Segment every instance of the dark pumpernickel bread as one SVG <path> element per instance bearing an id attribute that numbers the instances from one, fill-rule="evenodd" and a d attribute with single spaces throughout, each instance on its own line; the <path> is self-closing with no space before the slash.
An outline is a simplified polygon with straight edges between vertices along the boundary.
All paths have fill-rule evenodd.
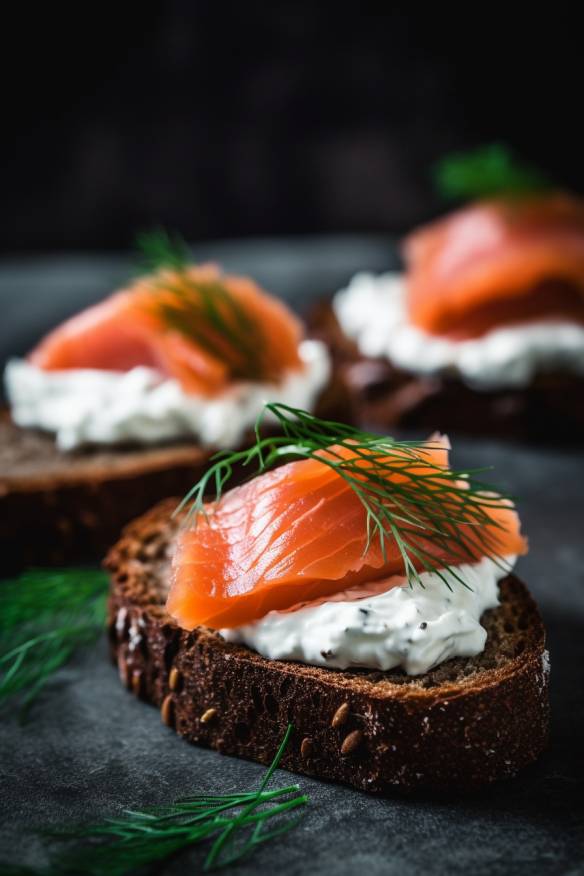
<path id="1" fill-rule="evenodd" d="M 489 634 L 485 651 L 474 659 L 452 659 L 421 677 L 410 677 L 399 671 L 336 671 L 289 662 L 267 660 L 243 646 L 226 643 L 218 634 L 203 628 L 188 632 L 179 628 L 163 609 L 169 581 L 169 554 L 178 523 L 169 519 L 177 500 L 168 500 L 128 526 L 121 540 L 111 549 L 105 564 L 112 578 L 109 606 L 109 624 L 112 652 L 124 684 L 141 698 L 158 705 L 164 722 L 190 741 L 265 763 L 270 762 L 289 721 L 296 729 L 283 761 L 283 767 L 379 794 L 398 789 L 468 790 L 513 774 L 536 759 L 547 743 L 549 715 L 548 694 L 548 666 L 544 629 L 536 607 L 524 585 L 511 575 L 501 585 L 502 606 L 485 614 L 483 622 Z"/>
<path id="2" fill-rule="evenodd" d="M 528 442 L 580 444 L 584 441 L 584 378 L 561 372 L 539 375 L 528 388 L 491 391 L 473 390 L 455 378 L 418 376 L 395 367 L 388 360 L 367 358 L 361 354 L 355 343 L 344 335 L 329 302 L 323 302 L 312 314 L 311 329 L 314 336 L 326 342 L 331 352 L 337 377 L 348 397 L 351 421 L 384 431 L 399 428 L 424 432 L 438 431 L 496 437 Z"/>
<path id="3" fill-rule="evenodd" d="M 210 454 L 190 442 L 148 449 L 93 450 L 76 453 L 60 453 L 51 436 L 16 426 L 5 411 L 0 417 L 0 545 L 4 575 L 28 566 L 54 565 L 101 558 L 119 536 L 124 525 L 166 496 L 185 493 L 201 474 Z"/>

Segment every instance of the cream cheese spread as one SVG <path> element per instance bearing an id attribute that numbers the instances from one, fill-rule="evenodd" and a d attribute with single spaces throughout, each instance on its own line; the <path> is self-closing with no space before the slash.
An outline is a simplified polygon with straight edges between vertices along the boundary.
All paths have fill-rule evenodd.
<path id="1" fill-rule="evenodd" d="M 333 308 L 344 333 L 354 341 L 364 356 L 386 358 L 401 369 L 417 374 L 430 375 L 454 375 L 476 390 L 490 390 L 506 388 L 523 388 L 530 384 L 537 373 L 562 370 L 584 375 L 584 327 L 568 321 L 552 320 L 517 324 L 493 330 L 478 338 L 456 341 L 427 333 L 410 323 L 406 303 L 406 287 L 403 274 L 389 273 L 377 276 L 369 273 L 358 273 L 347 287 L 335 294 Z"/>
<path id="2" fill-rule="evenodd" d="M 486 557 L 477 563 L 458 566 L 456 572 L 468 586 L 464 587 L 450 571 L 442 573 L 450 580 L 450 589 L 436 573 L 421 573 L 421 583 L 409 585 L 404 578 L 389 578 L 387 591 L 373 596 L 346 601 L 341 593 L 331 600 L 285 612 L 272 611 L 259 620 L 236 629 L 222 630 L 221 634 L 227 641 L 245 644 L 267 658 L 295 661 L 332 668 L 366 667 L 385 671 L 399 667 L 412 676 L 422 674 L 452 657 L 472 657 L 484 651 L 487 634 L 480 622 L 483 612 L 498 606 L 498 582 L 514 565 L 515 557 L 508 557 L 503 566 Z"/>
<path id="3" fill-rule="evenodd" d="M 253 425 L 265 402 L 270 401 L 310 410 L 329 379 L 330 363 L 325 345 L 318 341 L 304 340 L 298 348 L 303 368 L 287 373 L 278 385 L 244 382 L 235 384 L 219 396 L 212 399 L 186 393 L 177 380 L 164 377 L 150 368 L 138 367 L 126 372 L 80 369 L 45 371 L 24 360 L 10 360 L 5 371 L 5 385 L 13 419 L 20 427 L 40 429 L 54 434 L 59 448 L 67 452 L 88 444 L 113 445 L 130 442 L 148 445 L 179 439 L 194 439 L 203 446 L 222 448 L 236 446 Z"/>

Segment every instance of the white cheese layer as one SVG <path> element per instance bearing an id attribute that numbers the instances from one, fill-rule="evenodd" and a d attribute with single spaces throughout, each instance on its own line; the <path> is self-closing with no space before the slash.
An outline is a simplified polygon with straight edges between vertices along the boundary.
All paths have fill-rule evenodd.
<path id="1" fill-rule="evenodd" d="M 584 327 L 571 322 L 557 320 L 526 323 L 495 329 L 478 338 L 456 341 L 426 333 L 410 323 L 406 303 L 406 289 L 403 274 L 389 273 L 377 276 L 369 273 L 358 273 L 346 288 L 338 292 L 333 299 L 334 311 L 345 334 L 354 340 L 363 355 L 371 357 L 385 357 L 402 370 L 425 375 L 454 375 L 470 386 L 480 390 L 526 387 L 537 373 L 561 370 L 584 375 Z"/>
<path id="2" fill-rule="evenodd" d="M 5 371 L 5 385 L 13 419 L 20 427 L 40 429 L 55 434 L 58 448 L 67 451 L 89 444 L 112 445 L 129 442 L 151 445 L 166 441 L 192 438 L 204 446 L 223 448 L 236 446 L 253 425 L 265 402 L 270 401 L 310 410 L 329 379 L 330 363 L 326 348 L 321 342 L 305 340 L 300 345 L 299 352 L 303 365 L 299 371 L 289 371 L 280 384 L 237 383 L 219 396 L 211 399 L 186 393 L 177 380 L 163 377 L 156 371 L 145 367 L 138 367 L 124 373 L 85 369 L 56 371 L 45 371 L 24 360 L 10 360 Z"/>
<path id="3" fill-rule="evenodd" d="M 239 628 L 220 631 L 226 640 L 245 644 L 268 659 L 290 660 L 332 668 L 364 667 L 386 671 L 400 666 L 409 675 L 422 674 L 452 657 L 472 657 L 484 651 L 487 634 L 479 621 L 484 612 L 498 605 L 498 582 L 514 565 L 515 557 L 507 557 L 505 570 L 486 557 L 477 564 L 459 566 L 455 570 L 468 586 L 463 586 L 450 571 L 442 573 L 449 579 L 451 590 L 437 574 L 424 573 L 420 576 L 423 584 L 408 585 L 404 578 L 391 578 L 388 582 L 401 584 L 382 594 L 344 602 L 342 593 L 330 601 L 285 612 L 272 611 L 258 621 Z"/>

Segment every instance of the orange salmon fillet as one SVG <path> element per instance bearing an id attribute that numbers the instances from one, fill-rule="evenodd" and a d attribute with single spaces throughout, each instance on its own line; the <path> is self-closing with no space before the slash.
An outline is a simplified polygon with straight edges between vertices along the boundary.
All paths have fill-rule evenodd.
<path id="1" fill-rule="evenodd" d="M 298 348 L 302 335 L 302 325 L 283 303 L 264 292 L 250 279 L 222 274 L 214 265 L 204 265 L 179 273 L 167 270 L 138 280 L 132 285 L 66 321 L 45 337 L 28 357 L 32 363 L 46 370 L 93 368 L 124 372 L 136 366 L 148 366 L 179 380 L 186 391 L 211 396 L 220 392 L 234 379 L 252 379 L 278 382 L 285 372 L 300 368 Z M 196 289 L 202 287 L 211 295 L 230 332 L 220 331 L 205 312 Z M 172 321 L 165 317 L 165 309 L 172 312 Z"/>
<path id="2" fill-rule="evenodd" d="M 481 335 L 495 327 L 530 320 L 556 318 L 584 322 L 584 201 L 561 192 L 524 199 L 493 200 L 474 203 L 412 233 L 405 241 L 404 250 L 407 272 L 409 314 L 413 323 L 428 332 L 462 339 Z"/>
<path id="3" fill-rule="evenodd" d="M 213 628 L 236 627 L 262 617 L 271 610 L 285 610 L 304 602 L 325 597 L 392 575 L 404 574 L 403 560 L 396 541 L 388 536 L 385 559 L 377 536 L 366 549 L 366 512 L 356 493 L 338 473 L 315 458 L 286 464 L 226 493 L 217 505 L 207 507 L 207 520 L 200 514 L 196 524 L 180 532 L 173 562 L 172 583 L 166 608 L 184 629 L 204 624 Z M 521 535 L 518 517 L 512 507 L 499 506 L 488 510 L 490 522 L 483 529 L 488 529 L 497 553 L 503 555 L 525 553 L 527 544 Z M 416 544 L 428 549 L 438 567 L 481 559 L 484 553 L 472 530 L 470 543 L 462 550 L 454 540 L 444 548 L 431 543 L 416 530 Z M 434 440 L 420 453 L 420 467 L 414 462 L 409 472 L 428 473 L 428 462 L 445 469 L 449 445 L 444 441 Z M 406 478 L 398 469 L 389 479 L 395 483 Z"/>

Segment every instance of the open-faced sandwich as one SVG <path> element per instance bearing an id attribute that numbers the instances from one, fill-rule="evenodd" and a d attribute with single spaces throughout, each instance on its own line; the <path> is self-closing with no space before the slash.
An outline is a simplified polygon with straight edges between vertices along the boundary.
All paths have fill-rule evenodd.
<path id="1" fill-rule="evenodd" d="M 511 573 L 515 560 L 528 549 L 512 502 L 472 476 L 449 469 L 447 439 L 436 435 L 426 442 L 396 442 L 273 403 L 267 408 L 280 422 L 282 437 L 261 437 L 250 449 L 219 458 L 177 508 L 177 500 L 166 501 L 129 526 L 105 563 L 111 574 L 109 618 L 112 649 L 122 680 L 135 694 L 158 705 L 164 722 L 190 741 L 266 763 L 290 722 L 296 731 L 282 763 L 284 767 L 378 793 L 396 788 L 469 789 L 515 773 L 538 757 L 548 738 L 548 659 L 542 622 L 525 585 Z M 242 462 L 259 468 L 258 476 L 224 493 L 233 465 Z"/>
<path id="2" fill-rule="evenodd" d="M 402 248 L 405 270 L 378 276 L 361 272 L 318 314 L 319 330 L 328 341 L 353 401 L 354 419 L 381 427 L 434 428 L 539 440 L 584 441 L 584 199 L 541 185 L 514 170 L 504 152 L 491 150 L 483 155 L 446 166 L 451 175 L 477 175 L 476 188 L 484 196 L 408 235 Z"/>
<path id="3" fill-rule="evenodd" d="M 251 279 L 224 274 L 213 265 L 192 266 L 183 252 L 162 235 L 148 240 L 156 255 L 150 273 L 55 328 L 25 359 L 9 361 L 4 377 L 10 409 L 0 417 L 0 510 L 3 522 L 0 542 L 6 566 L 56 563 L 102 555 L 126 523 L 161 499 L 182 489 L 186 479 L 198 478 L 215 449 L 237 445 L 252 428 L 267 398 L 313 408 L 329 378 L 328 354 L 322 342 L 306 340 L 300 320 L 281 302 L 260 289 Z"/>

